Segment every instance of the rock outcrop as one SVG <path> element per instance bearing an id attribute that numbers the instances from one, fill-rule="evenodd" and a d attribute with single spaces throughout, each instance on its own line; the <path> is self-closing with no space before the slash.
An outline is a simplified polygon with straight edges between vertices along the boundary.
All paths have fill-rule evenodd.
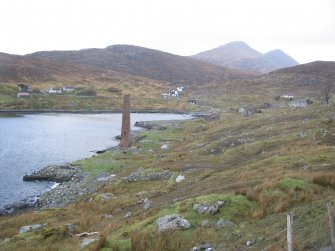
<path id="1" fill-rule="evenodd" d="M 68 165 L 57 166 L 53 165 L 52 166 L 48 166 L 38 171 L 31 173 L 33 174 L 25 175 L 23 177 L 23 181 L 47 181 L 62 182 L 66 182 L 74 179 L 78 180 L 82 179 L 81 174 L 82 173 L 80 167 L 76 166 Z"/>
<path id="2" fill-rule="evenodd" d="M 158 231 L 162 231 L 178 229 L 187 229 L 191 227 L 191 224 L 183 217 L 177 214 L 172 214 L 174 215 L 167 215 L 159 218 L 156 222 L 157 228 L 158 226 Z"/>
<path id="3" fill-rule="evenodd" d="M 224 205 L 224 201 L 217 201 L 216 203 L 212 204 L 208 203 L 198 204 L 194 204 L 193 206 L 193 210 L 194 210 L 199 214 L 210 214 L 210 215 L 218 213 L 219 209 Z"/>
<path id="4" fill-rule="evenodd" d="M 170 179 L 170 178 L 172 175 L 172 173 L 168 171 L 156 172 L 148 171 L 142 170 L 144 169 L 140 169 L 123 178 L 124 182 L 133 182 L 144 181 L 159 180 Z"/>

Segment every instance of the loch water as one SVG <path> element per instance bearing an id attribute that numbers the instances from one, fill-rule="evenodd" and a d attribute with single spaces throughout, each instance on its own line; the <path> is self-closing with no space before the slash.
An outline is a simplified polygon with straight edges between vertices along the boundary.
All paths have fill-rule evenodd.
<path id="1" fill-rule="evenodd" d="M 25 182 L 21 180 L 24 175 L 49 165 L 61 164 L 92 156 L 95 150 L 101 150 L 119 144 L 113 137 L 120 135 L 122 116 L 121 114 L 29 114 L 15 117 L 0 117 L 0 208 L 7 204 L 9 204 L 27 197 L 37 195 L 44 191 L 51 188 L 54 183 L 48 182 Z M 132 125 L 137 121 L 169 120 L 190 119 L 190 115 L 175 114 L 141 113 L 133 113 L 131 116 Z M 132 129 L 140 129 L 133 127 Z"/>

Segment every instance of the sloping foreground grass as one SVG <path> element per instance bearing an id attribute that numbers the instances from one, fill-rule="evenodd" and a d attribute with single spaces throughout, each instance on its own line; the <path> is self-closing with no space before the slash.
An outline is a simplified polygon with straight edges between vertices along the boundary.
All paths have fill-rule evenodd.
<path id="1" fill-rule="evenodd" d="M 255 250 L 259 250 L 276 241 L 264 241 L 285 228 L 286 212 L 295 211 L 300 218 L 300 228 L 304 220 L 319 219 L 324 226 L 325 201 L 334 199 L 335 177 L 333 172 L 335 160 L 335 137 L 334 106 L 321 106 L 315 104 L 305 109 L 295 110 L 284 108 L 266 111 L 246 119 L 237 113 L 222 113 L 219 120 L 208 121 L 200 119 L 181 122 L 161 132 L 143 132 L 144 138 L 138 142 L 134 142 L 128 151 L 109 152 L 77 163 L 90 173 L 99 173 L 116 174 L 115 180 L 100 188 L 96 193 L 81 197 L 77 203 L 58 209 L 46 209 L 0 219 L 0 228 L 1 250 L 79 250 L 82 239 L 70 234 L 67 229 L 68 224 L 74 224 L 73 234 L 99 231 L 100 240 L 88 246 L 86 250 L 187 250 L 204 242 L 210 243 L 218 249 L 233 250 L 245 250 L 247 240 L 255 240 Z M 192 226 L 189 230 L 158 233 L 155 224 L 158 217 L 176 212 L 189 220 Z M 173 173 L 171 180 L 158 180 L 125 183 L 122 178 L 139 169 L 149 172 L 159 172 L 166 170 Z M 218 214 L 207 216 L 196 214 L 192 207 L 195 202 L 214 202 L 221 199 L 226 202 Z M 41 232 L 18 235 L 19 228 L 25 224 L 47 224 Z M 233 222 L 235 226 L 223 228 L 201 226 L 202 221 L 207 219 L 214 224 L 220 218 Z M 305 250 L 323 243 L 316 234 L 313 243 L 298 242 L 297 250 Z M 155 207 L 144 211 L 142 200 L 146 198 L 152 200 Z M 101 200 L 103 193 L 111 193 L 115 196 L 109 200 Z M 306 231 L 299 233 L 301 240 L 314 233 Z M 178 184 L 174 179 L 181 173 L 186 179 Z M 125 219 L 124 217 L 129 210 L 133 215 Z M 273 246 L 274 250 L 283 246 Z M 104 215 L 113 215 L 108 219 Z"/>

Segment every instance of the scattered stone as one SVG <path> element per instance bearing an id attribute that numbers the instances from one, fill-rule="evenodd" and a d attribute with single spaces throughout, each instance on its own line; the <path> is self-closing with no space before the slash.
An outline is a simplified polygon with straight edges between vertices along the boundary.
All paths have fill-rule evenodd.
<path id="1" fill-rule="evenodd" d="M 190 223 L 183 217 L 177 214 L 172 214 L 174 215 L 168 215 L 161 217 L 155 221 L 158 228 L 158 231 L 162 231 L 178 229 L 187 229 L 191 227 Z"/>
<path id="2" fill-rule="evenodd" d="M 14 214 L 18 212 L 28 210 L 34 208 L 36 208 L 38 202 L 40 198 L 40 196 L 31 196 L 16 202 L 12 203 L 4 206 L 3 209 L 0 209 L 0 216 L 3 215 L 9 215 Z"/>
<path id="3" fill-rule="evenodd" d="M 19 231 L 19 235 L 20 234 L 28 232 L 35 231 L 39 230 L 43 228 L 43 225 L 41 224 L 34 224 L 32 225 L 22 226 Z"/>
<path id="4" fill-rule="evenodd" d="M 57 166 L 56 165 L 48 166 L 38 171 L 31 173 L 33 174 L 25 175 L 23 177 L 23 181 L 45 181 L 64 182 L 71 181 L 73 178 L 77 180 L 82 178 L 81 176 L 82 172 L 81 168 L 77 166 L 73 166 L 70 164 L 67 165 Z"/>
<path id="5" fill-rule="evenodd" d="M 143 206 L 144 210 L 147 210 L 153 207 L 154 205 L 154 203 L 152 201 L 147 198 L 145 198 L 143 202 L 144 205 Z"/>
<path id="6" fill-rule="evenodd" d="M 2 243 L 2 245 L 7 243 L 11 241 L 11 238 L 6 238 L 2 241 L 1 245 Z"/>
<path id="7" fill-rule="evenodd" d="M 163 144 L 161 147 L 162 150 L 166 150 L 169 149 L 169 145 L 167 144 Z"/>
<path id="8" fill-rule="evenodd" d="M 142 196 L 148 193 L 147 191 L 141 191 L 136 194 L 138 196 Z"/>
<path id="9" fill-rule="evenodd" d="M 85 237 L 100 234 L 97 232 L 82 232 L 84 233 L 76 234 L 77 237 Z"/>
<path id="10" fill-rule="evenodd" d="M 80 247 L 81 249 L 84 248 L 90 244 L 98 240 L 100 238 L 87 238 L 83 239 L 83 240 Z"/>
<path id="11" fill-rule="evenodd" d="M 240 106 L 239 110 L 239 114 L 240 113 L 245 117 L 249 117 L 254 115 L 254 110 L 249 106 Z"/>
<path id="12" fill-rule="evenodd" d="M 274 106 L 270 103 L 264 103 L 258 108 L 261 109 L 272 109 L 273 107 Z"/>
<path id="13" fill-rule="evenodd" d="M 198 247 L 193 247 L 192 251 L 212 251 L 214 250 L 211 245 L 207 243 L 204 243 L 202 244 Z"/>
<path id="14" fill-rule="evenodd" d="M 75 225 L 71 223 L 68 223 L 66 226 L 68 230 L 69 233 L 73 233 L 74 231 Z"/>
<path id="15" fill-rule="evenodd" d="M 200 250 L 210 251 L 213 250 L 210 244 L 206 243 L 205 243 L 200 246 Z"/>
<path id="16" fill-rule="evenodd" d="M 254 246 L 252 245 L 256 244 L 257 240 L 253 239 L 255 240 L 248 240 L 246 243 L 247 246 Z"/>
<path id="17" fill-rule="evenodd" d="M 299 99 L 298 99 L 290 102 L 289 105 L 292 108 L 303 108 L 307 106 L 308 104 L 307 99 L 303 98 Z"/>
<path id="18" fill-rule="evenodd" d="M 102 194 L 97 197 L 102 201 L 106 201 L 114 198 L 116 197 L 111 193 L 104 193 L 106 194 Z"/>
<path id="19" fill-rule="evenodd" d="M 123 216 L 123 219 L 126 219 L 132 216 L 133 215 L 131 211 L 130 211 L 126 213 L 127 214 Z"/>
<path id="20" fill-rule="evenodd" d="M 168 171 L 156 172 L 151 172 L 153 171 L 146 172 L 145 170 L 141 169 L 140 169 L 133 173 L 132 173 L 126 177 L 123 178 L 124 182 L 131 182 L 146 181 L 159 180 L 170 179 L 170 178 L 172 175 L 172 173 Z"/>
<path id="21" fill-rule="evenodd" d="M 209 121 L 218 120 L 220 118 L 220 114 L 216 112 L 211 112 L 213 113 L 205 114 L 206 113 L 202 114 L 195 114 L 194 117 L 199 118 L 203 118 L 205 120 Z"/>
<path id="22" fill-rule="evenodd" d="M 301 131 L 300 133 L 299 131 L 299 137 L 301 138 L 305 138 L 307 136 L 305 131 Z"/>
<path id="23" fill-rule="evenodd" d="M 158 121 L 137 121 L 135 124 L 136 127 L 139 127 L 150 130 L 154 130 L 161 131 L 166 129 L 166 126 L 162 125 L 162 122 Z"/>
<path id="24" fill-rule="evenodd" d="M 198 204 L 194 204 L 193 206 L 193 210 L 194 210 L 199 214 L 210 214 L 212 215 L 218 213 L 219 209 L 224 205 L 224 202 L 222 201 L 217 201 L 216 203 L 212 204 L 208 203 Z"/>
<path id="25" fill-rule="evenodd" d="M 102 175 L 99 177 L 97 177 L 97 181 L 107 181 L 112 179 L 117 175 L 113 174 L 111 175 L 107 175 L 109 176 Z"/>
<path id="26" fill-rule="evenodd" d="M 176 182 L 179 183 L 184 180 L 185 180 L 185 176 L 183 175 L 178 175 L 176 178 Z"/>
<path id="27" fill-rule="evenodd" d="M 202 227 L 212 227 L 212 225 L 208 220 L 204 220 L 201 224 Z"/>
<path id="28" fill-rule="evenodd" d="M 233 227 L 234 225 L 234 223 L 229 221 L 224 221 L 221 217 L 217 222 L 216 224 L 218 228 L 227 227 Z"/>
<path id="29" fill-rule="evenodd" d="M 112 219 L 113 217 L 113 215 L 109 214 L 103 214 L 102 217 L 106 219 Z"/>

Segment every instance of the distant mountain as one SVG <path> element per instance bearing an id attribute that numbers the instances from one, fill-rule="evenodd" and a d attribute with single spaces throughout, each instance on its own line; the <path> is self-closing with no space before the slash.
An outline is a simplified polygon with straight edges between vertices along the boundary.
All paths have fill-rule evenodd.
<path id="1" fill-rule="evenodd" d="M 129 77 L 134 77 L 150 79 L 178 84 L 199 84 L 203 83 L 228 80 L 248 77 L 251 75 L 236 69 L 231 69 L 197 60 L 190 57 L 184 57 L 146 48 L 128 45 L 115 45 L 102 49 L 88 49 L 76 51 L 43 51 L 23 56 L 19 56 L 6 54 L 0 54 L 0 82 L 37 81 L 55 81 L 59 79 L 64 79 L 73 78 L 78 79 L 97 78 L 103 75 L 109 78 L 113 78 L 117 77 L 125 80 Z"/>
<path id="2" fill-rule="evenodd" d="M 267 53 L 263 54 L 253 49 L 245 43 L 240 41 L 236 42 L 231 42 L 227 44 L 221 46 L 208 51 L 201 52 L 193 56 L 192 57 L 208 62 L 227 67 L 258 73 L 267 73 L 272 71 L 278 69 L 285 67 L 294 66 L 299 63 L 279 49 L 271 51 Z"/>
<path id="3" fill-rule="evenodd" d="M 284 88 L 288 90 L 304 91 L 308 91 L 318 93 L 324 84 L 330 83 L 335 85 L 335 61 L 316 61 L 311 63 L 303 64 L 287 68 L 280 69 L 254 79 L 252 83 L 262 83 L 266 86 L 269 87 Z"/>

